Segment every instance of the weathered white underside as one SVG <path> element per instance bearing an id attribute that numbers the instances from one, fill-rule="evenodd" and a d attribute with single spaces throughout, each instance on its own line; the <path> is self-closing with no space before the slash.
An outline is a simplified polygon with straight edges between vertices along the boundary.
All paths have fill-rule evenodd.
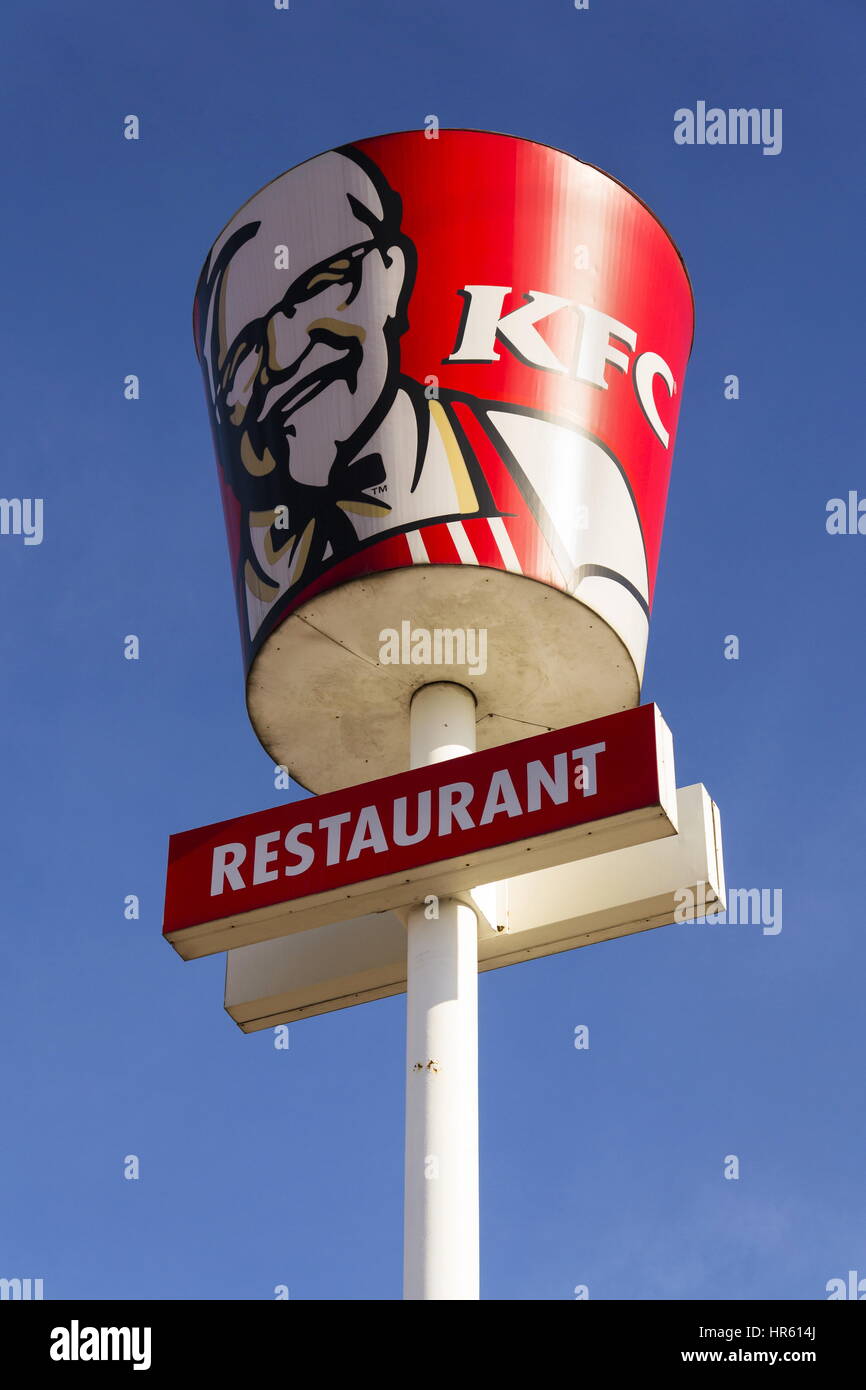
<path id="1" fill-rule="evenodd" d="M 252 664 L 247 683 L 247 706 L 254 730 L 276 764 L 283 765 L 301 785 L 317 794 L 403 771 L 407 765 L 407 712 L 413 690 L 432 681 L 452 680 L 471 689 L 477 701 L 477 747 L 483 749 L 630 708 L 639 703 L 640 675 L 620 636 L 598 614 L 572 596 L 524 576 L 478 566 L 436 564 L 389 571 L 355 580 L 309 601 L 271 635 Z M 415 629 L 486 629 L 486 671 L 472 675 L 465 665 L 381 664 L 382 631 L 399 629 L 405 620 Z M 600 580 L 612 593 L 622 588 L 610 580 Z"/>

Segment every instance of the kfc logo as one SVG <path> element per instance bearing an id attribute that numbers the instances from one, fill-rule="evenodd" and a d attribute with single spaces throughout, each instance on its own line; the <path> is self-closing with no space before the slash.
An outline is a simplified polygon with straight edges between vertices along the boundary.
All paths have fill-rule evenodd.
<path id="1" fill-rule="evenodd" d="M 232 219 L 211 251 L 196 292 L 195 324 L 221 472 L 243 635 L 250 655 L 287 614 L 329 583 L 401 564 L 469 564 L 525 574 L 573 594 L 615 627 L 640 670 L 646 641 L 652 580 L 637 491 L 610 438 L 593 428 L 598 407 L 578 393 L 607 394 L 609 377 L 632 375 L 627 402 L 616 407 L 634 435 L 640 427 L 661 454 L 671 447 L 678 371 L 657 351 L 636 351 L 644 331 L 569 294 L 512 289 L 472 277 L 484 264 L 485 244 L 460 223 L 473 209 L 449 204 L 416 173 L 412 190 L 397 187 L 365 148 L 348 146 L 314 158 L 269 184 Z M 539 147 L 473 132 L 452 132 L 462 137 Z M 414 136 L 391 136 L 368 144 L 397 147 Z M 549 374 L 564 379 L 558 396 L 546 396 Z M 530 285 L 549 272 L 540 253 Z M 667 463 L 662 480 L 646 483 L 664 496 Z M 442 373 L 434 392 L 424 388 L 432 373 Z M 563 323 L 573 335 L 572 351 L 565 351 Z"/>
<path id="2" fill-rule="evenodd" d="M 631 360 L 622 347 L 635 351 L 638 335 L 630 328 L 587 304 L 578 304 L 555 295 L 531 291 L 523 296 L 527 303 L 503 316 L 502 306 L 510 286 L 465 286 L 459 293 L 466 299 L 466 310 L 454 350 L 446 361 L 484 363 L 500 360 L 495 343 L 502 342 L 525 363 L 538 369 L 567 374 L 569 366 L 558 359 L 537 329 L 538 322 L 560 309 L 573 309 L 580 317 L 581 325 L 576 342 L 572 372 L 575 378 L 604 390 L 608 388 L 605 372 L 608 365 L 626 375 Z M 677 388 L 669 365 L 656 353 L 644 352 L 634 362 L 634 388 L 648 423 L 667 450 L 671 435 L 662 422 L 655 401 L 655 380 L 660 377 L 671 396 Z"/>

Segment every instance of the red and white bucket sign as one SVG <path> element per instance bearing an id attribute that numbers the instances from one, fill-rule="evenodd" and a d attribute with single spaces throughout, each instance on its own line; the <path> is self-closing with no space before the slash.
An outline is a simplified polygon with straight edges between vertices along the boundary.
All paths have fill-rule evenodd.
<path id="1" fill-rule="evenodd" d="M 637 666 L 641 667 L 683 380 L 693 329 L 692 297 L 684 266 L 670 237 L 641 201 L 612 178 L 560 151 L 503 134 L 445 129 L 431 140 L 421 130 L 372 138 L 320 155 L 282 175 L 250 199 L 219 236 L 203 269 L 195 299 L 195 331 L 216 442 L 243 641 L 249 659 L 269 633 L 311 596 L 360 576 L 413 565 L 474 565 L 521 574 L 576 596 L 618 628 Z"/>

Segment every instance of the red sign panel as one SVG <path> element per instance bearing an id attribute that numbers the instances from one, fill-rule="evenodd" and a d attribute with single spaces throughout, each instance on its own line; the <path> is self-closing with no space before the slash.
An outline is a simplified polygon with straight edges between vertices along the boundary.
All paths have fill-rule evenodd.
<path id="1" fill-rule="evenodd" d="M 674 804 L 674 786 L 669 734 L 654 705 L 648 705 L 586 723 L 172 836 L 170 840 L 164 933 L 183 955 L 205 954 L 357 914 L 362 889 L 368 910 L 404 904 L 440 871 L 448 871 L 439 892 L 540 867 L 531 850 L 557 841 L 568 846 L 579 828 Z M 291 912 L 293 906 L 318 909 L 313 917 Z M 506 847 L 513 847 L 523 858 L 502 857 Z M 552 862 L 575 857 L 566 847 Z M 496 864 L 502 873 L 484 873 Z M 369 896 L 378 886 L 385 896 Z"/>

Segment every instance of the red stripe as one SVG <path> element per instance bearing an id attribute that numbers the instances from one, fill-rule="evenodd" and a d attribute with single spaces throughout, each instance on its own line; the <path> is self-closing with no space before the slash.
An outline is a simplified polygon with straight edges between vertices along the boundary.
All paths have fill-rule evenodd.
<path id="1" fill-rule="evenodd" d="M 488 520 L 484 519 L 469 519 L 463 523 L 465 532 L 480 565 L 501 570 L 505 567 L 501 553 L 494 539 Z"/>
<path id="2" fill-rule="evenodd" d="M 421 536 L 431 563 L 440 564 L 457 564 L 461 563 L 457 549 L 445 523 L 426 527 L 421 530 Z"/>

